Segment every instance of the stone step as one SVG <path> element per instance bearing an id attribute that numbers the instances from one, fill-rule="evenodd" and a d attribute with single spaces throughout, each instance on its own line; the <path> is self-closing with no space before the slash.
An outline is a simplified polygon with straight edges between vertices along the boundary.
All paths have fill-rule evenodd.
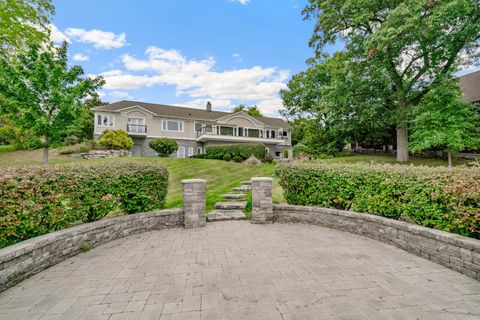
<path id="1" fill-rule="evenodd" d="M 246 198 L 246 194 L 238 193 L 236 194 L 226 194 L 222 195 L 223 198 L 228 199 L 244 199 Z"/>
<path id="2" fill-rule="evenodd" d="M 214 210 L 207 215 L 206 219 L 211 222 L 214 221 L 218 221 L 237 220 L 243 220 L 247 219 L 243 211 L 239 210 Z"/>
<path id="3" fill-rule="evenodd" d="M 246 206 L 246 202 L 219 202 L 215 204 L 215 209 L 232 210 L 246 209 L 245 208 Z"/>
<path id="4" fill-rule="evenodd" d="M 233 188 L 232 191 L 235 192 L 247 192 L 251 190 L 251 186 L 243 186 L 241 187 Z"/>
<path id="5" fill-rule="evenodd" d="M 242 185 L 247 185 L 251 186 L 252 183 L 250 179 L 249 181 L 244 181 L 243 180 Z"/>

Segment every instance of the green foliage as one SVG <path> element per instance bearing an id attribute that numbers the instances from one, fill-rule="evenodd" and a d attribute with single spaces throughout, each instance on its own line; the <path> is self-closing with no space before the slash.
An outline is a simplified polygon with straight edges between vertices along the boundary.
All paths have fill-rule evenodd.
<path id="1" fill-rule="evenodd" d="M 154 163 L 138 162 L 107 162 L 81 165 L 77 164 L 73 165 L 38 167 L 24 167 L 4 169 L 0 175 L 0 204 L 2 208 L 0 223 L 0 247 L 70 226 L 74 222 L 81 221 L 88 222 L 101 219 L 114 209 L 127 213 L 141 212 L 164 207 L 168 183 L 168 174 L 165 168 Z"/>
<path id="2" fill-rule="evenodd" d="M 229 154 L 224 154 L 223 156 L 223 160 L 226 161 L 230 161 L 232 158 L 233 157 Z"/>
<path id="3" fill-rule="evenodd" d="M 268 163 L 272 163 L 273 161 L 274 160 L 272 155 L 268 153 L 269 154 L 266 154 L 263 160 L 263 162 Z"/>
<path id="4" fill-rule="evenodd" d="M 288 158 L 289 154 L 288 156 L 289 153 L 288 150 L 284 150 L 283 152 L 283 156 L 284 158 Z"/>
<path id="5" fill-rule="evenodd" d="M 248 106 L 241 104 L 240 104 L 232 110 L 233 113 L 242 111 L 246 113 L 251 116 L 256 116 L 258 117 L 263 116 L 263 115 L 260 110 L 256 105 L 252 106 Z"/>
<path id="6" fill-rule="evenodd" d="M 90 78 L 84 76 L 84 70 L 79 66 L 69 67 L 68 60 L 67 44 L 65 42 L 62 46 L 50 49 L 35 45 L 29 46 L 27 51 L 19 53 L 17 59 L 13 62 L 7 59 L 0 59 L 0 99 L 4 98 L 13 101 L 9 106 L 7 112 L 14 115 L 12 118 L 16 126 L 32 133 L 35 137 L 43 139 L 42 143 L 45 149 L 44 158 L 44 164 L 48 163 L 48 150 L 52 142 L 61 140 L 61 135 L 68 131 L 68 129 L 83 112 L 81 105 L 83 99 L 95 95 L 95 91 L 103 85 L 104 81 L 102 77 Z"/>
<path id="7" fill-rule="evenodd" d="M 252 192 L 250 191 L 248 191 L 246 195 L 246 205 L 244 211 L 246 218 L 246 220 L 251 220 L 252 218 L 252 211 L 253 207 Z"/>
<path id="8" fill-rule="evenodd" d="M 238 155 L 237 155 L 233 157 L 233 161 L 238 163 L 242 162 L 243 158 Z"/>
<path id="9" fill-rule="evenodd" d="M 98 141 L 99 145 L 105 147 L 109 149 L 119 150 L 126 149 L 131 149 L 133 146 L 133 141 L 126 131 L 122 130 L 112 130 L 106 129 L 108 130 L 104 130 Z"/>
<path id="10" fill-rule="evenodd" d="M 90 251 L 91 247 L 89 243 L 86 242 L 82 244 L 80 249 L 81 249 L 82 252 L 86 252 Z"/>
<path id="11" fill-rule="evenodd" d="M 23 50 L 28 44 L 35 44 L 39 45 L 48 42 L 50 18 L 54 13 L 54 7 L 51 0 L 0 0 L 0 56 L 11 56 L 18 51 Z"/>
<path id="12" fill-rule="evenodd" d="M 468 148 L 474 149 L 480 145 L 480 138 L 478 125 L 479 121 L 478 116 L 472 111 L 473 105 L 462 101 L 456 84 L 446 84 L 428 93 L 421 102 L 413 123 L 412 130 L 410 149 L 415 152 L 422 151 L 433 148 L 441 148 L 456 153 Z"/>
<path id="13" fill-rule="evenodd" d="M 151 140 L 149 143 L 149 147 L 155 151 L 158 155 L 160 157 L 168 157 L 178 150 L 178 146 L 177 142 L 173 139 L 167 138 L 159 138 L 157 139 Z"/>
<path id="14" fill-rule="evenodd" d="M 472 237 L 480 237 L 480 232 L 480 168 L 457 168 L 453 170 L 445 168 L 411 167 L 388 165 L 348 165 L 331 164 L 327 165 L 284 165 L 277 168 L 277 174 L 280 178 L 280 184 L 283 188 L 285 198 L 289 204 L 300 205 L 313 205 L 360 212 L 366 212 L 394 219 L 399 219 L 419 224 L 423 226 L 461 234 Z"/>
<path id="15" fill-rule="evenodd" d="M 80 142 L 78 137 L 73 135 L 69 136 L 67 136 L 64 140 L 65 144 L 68 145 L 74 145 L 79 143 Z"/>
<path id="16" fill-rule="evenodd" d="M 258 159 L 264 159 L 266 151 L 265 150 L 265 146 L 262 144 L 239 144 L 237 145 L 226 145 L 210 146 L 206 147 L 207 158 L 212 159 L 223 159 L 224 154 L 228 154 L 232 157 L 238 156 L 242 158 L 243 160 L 249 158 L 252 154 Z"/>
<path id="17" fill-rule="evenodd" d="M 310 148 L 302 144 L 298 144 L 293 147 L 293 154 L 294 158 L 296 158 L 303 154 L 309 155 L 311 153 Z"/>

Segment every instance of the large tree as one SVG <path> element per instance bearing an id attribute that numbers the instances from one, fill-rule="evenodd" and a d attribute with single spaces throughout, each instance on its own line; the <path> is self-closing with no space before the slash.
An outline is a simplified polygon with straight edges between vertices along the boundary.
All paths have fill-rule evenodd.
<path id="1" fill-rule="evenodd" d="M 54 13 L 54 7 L 51 0 L 0 0 L 0 56 L 4 57 L 12 58 L 13 54 L 20 50 L 26 49 L 27 45 L 41 44 L 48 43 L 48 39 L 50 31 L 50 18 Z"/>
<path id="2" fill-rule="evenodd" d="M 315 20 L 314 33 L 309 43 L 315 50 L 317 60 L 321 61 L 326 57 L 325 46 L 340 41 L 344 43 L 346 52 L 351 56 L 350 61 L 365 66 L 365 75 L 375 69 L 386 77 L 389 90 L 385 92 L 383 98 L 396 106 L 395 122 L 397 129 L 397 161 L 408 161 L 408 130 L 409 116 L 425 95 L 448 79 L 460 64 L 479 60 L 480 22 L 480 2 L 476 0 L 410 0 L 396 1 L 374 0 L 310 0 L 304 11 L 305 19 Z M 369 86 L 368 76 L 365 82 L 354 84 L 354 86 Z M 361 112 L 369 112 L 368 106 Z M 466 57 L 469 61 L 463 61 Z"/>
<path id="3" fill-rule="evenodd" d="M 261 110 L 255 105 L 251 106 L 247 106 L 243 104 L 240 104 L 231 111 L 234 112 L 240 112 L 242 111 L 246 113 L 251 116 L 262 116 Z"/>
<path id="4" fill-rule="evenodd" d="M 97 89 L 102 86 L 105 81 L 100 76 L 93 79 L 83 76 L 85 71 L 79 66 L 68 67 L 67 45 L 65 42 L 62 46 L 49 49 L 41 48 L 37 45 L 33 45 L 25 52 L 19 54 L 15 63 L 0 59 L 0 95 L 11 101 L 16 101 L 10 110 L 18 118 L 17 125 L 32 130 L 35 135 L 43 139 L 44 155 L 44 163 L 48 164 L 48 153 L 51 141 L 59 136 L 82 115 L 82 105 L 83 100 L 94 95 Z"/>

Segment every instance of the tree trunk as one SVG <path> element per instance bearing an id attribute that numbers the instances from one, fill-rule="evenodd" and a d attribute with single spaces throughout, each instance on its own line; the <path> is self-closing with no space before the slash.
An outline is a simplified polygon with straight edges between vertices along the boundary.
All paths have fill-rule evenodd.
<path id="1" fill-rule="evenodd" d="M 45 136 L 45 142 L 43 150 L 43 161 L 44 165 L 48 165 L 49 147 L 49 140 L 48 136 Z"/>
<path id="2" fill-rule="evenodd" d="M 408 144 L 408 129 L 405 127 L 398 127 L 397 130 L 397 155 L 396 160 L 399 162 L 405 162 L 409 161 Z"/>
<path id="3" fill-rule="evenodd" d="M 448 149 L 448 167 L 451 168 L 453 163 L 452 160 L 452 150 L 450 149 Z"/>

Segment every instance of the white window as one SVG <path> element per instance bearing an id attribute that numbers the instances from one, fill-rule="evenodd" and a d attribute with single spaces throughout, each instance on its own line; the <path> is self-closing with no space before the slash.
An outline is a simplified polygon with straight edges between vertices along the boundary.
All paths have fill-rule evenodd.
<path id="1" fill-rule="evenodd" d="M 196 122 L 195 125 L 195 132 L 198 132 L 210 134 L 213 132 L 213 126 L 210 124 L 208 124 Z"/>
<path id="2" fill-rule="evenodd" d="M 194 155 L 194 148 L 192 147 L 188 147 L 188 157 L 190 157 Z"/>
<path id="3" fill-rule="evenodd" d="M 169 120 L 163 120 L 162 123 L 162 127 L 163 131 L 184 132 L 184 123 L 183 121 Z"/>
<path id="4" fill-rule="evenodd" d="M 144 118 L 135 118 L 133 117 L 128 119 L 128 123 L 127 130 L 128 132 L 139 133 L 146 133 L 146 129 L 145 120 Z"/>
<path id="5" fill-rule="evenodd" d="M 197 147 L 197 154 L 202 154 L 203 152 L 203 151 L 202 147 Z"/>
<path id="6" fill-rule="evenodd" d="M 114 125 L 114 116 L 112 115 L 97 114 L 97 124 L 98 126 L 109 127 L 113 127 Z"/>
<path id="7" fill-rule="evenodd" d="M 185 149 L 187 148 L 183 147 L 179 147 L 177 151 L 177 158 L 185 158 Z"/>

